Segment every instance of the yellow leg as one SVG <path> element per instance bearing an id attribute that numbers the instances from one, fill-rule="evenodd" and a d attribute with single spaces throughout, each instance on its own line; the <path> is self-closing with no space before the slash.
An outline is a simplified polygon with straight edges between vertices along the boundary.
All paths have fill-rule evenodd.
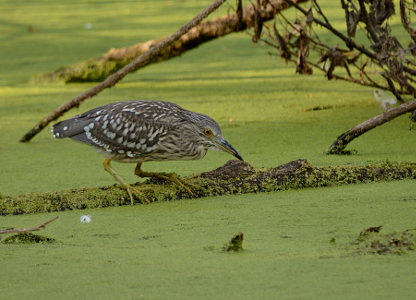
<path id="1" fill-rule="evenodd" d="M 110 164 L 111 160 L 112 159 L 108 158 L 103 161 L 103 163 L 104 169 L 114 177 L 122 186 L 126 188 L 128 194 L 132 205 L 134 204 L 134 199 L 132 193 L 133 192 L 141 196 L 138 200 L 143 204 L 148 204 L 149 200 L 143 196 L 143 194 L 138 190 L 130 186 L 122 177 L 117 174 Z M 150 188 L 144 188 L 140 190 L 144 190 L 151 191 L 153 190 Z"/>
<path id="2" fill-rule="evenodd" d="M 142 171 L 141 167 L 141 163 L 137 163 L 135 170 L 135 175 L 139 176 L 140 177 L 154 177 L 166 180 L 171 182 L 186 190 L 189 194 L 193 195 L 192 191 L 185 185 L 193 186 L 180 178 L 177 174 L 173 173 L 166 173 L 146 172 Z"/>

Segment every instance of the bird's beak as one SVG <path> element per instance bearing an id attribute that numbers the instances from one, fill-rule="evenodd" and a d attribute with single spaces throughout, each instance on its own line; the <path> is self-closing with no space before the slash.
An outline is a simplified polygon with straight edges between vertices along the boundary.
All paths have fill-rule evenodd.
<path id="1" fill-rule="evenodd" d="M 225 138 L 219 137 L 221 138 L 214 138 L 213 140 L 215 143 L 218 149 L 231 154 L 237 158 L 242 161 L 244 161 L 242 157 L 235 148 L 224 139 Z"/>

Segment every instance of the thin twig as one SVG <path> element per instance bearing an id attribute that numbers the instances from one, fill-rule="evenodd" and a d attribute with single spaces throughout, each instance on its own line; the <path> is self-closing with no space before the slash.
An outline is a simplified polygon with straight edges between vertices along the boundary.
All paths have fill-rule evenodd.
<path id="1" fill-rule="evenodd" d="M 372 80 L 368 80 L 368 82 L 356 79 L 352 77 L 346 77 L 333 73 L 332 76 L 333 79 L 337 80 L 341 80 L 354 83 L 359 84 L 363 86 L 371 87 L 380 89 L 385 90 L 389 90 L 389 88 L 378 84 Z M 312 66 L 318 69 L 323 72 L 326 72 L 326 70 L 317 64 L 316 64 L 309 61 L 307 63 L 311 66 Z"/>
<path id="2" fill-rule="evenodd" d="M 317 0 L 312 0 L 312 4 L 316 7 L 315 8 L 319 15 L 321 15 L 324 20 L 326 23 L 326 24 L 330 25 L 330 23 L 328 19 L 317 2 L 315 1 Z"/>
<path id="3" fill-rule="evenodd" d="M 6 234 L 22 232 L 25 233 L 33 231 L 38 231 L 42 229 L 45 229 L 46 225 L 58 219 L 58 216 L 55 217 L 36 227 L 20 229 L 12 229 L 0 230 L 0 234 Z M 1 236 L 0 238 L 1 240 Z"/>
<path id="4" fill-rule="evenodd" d="M 404 101 L 399 92 L 395 87 L 393 81 L 387 76 L 383 73 L 380 74 L 385 78 L 389 86 L 390 90 L 396 98 L 400 103 L 404 103 Z"/>
<path id="5" fill-rule="evenodd" d="M 366 25 L 367 32 L 370 34 L 372 40 L 376 43 L 379 41 L 379 38 L 374 27 L 372 22 L 371 22 L 366 9 L 365 4 L 363 1 L 364 0 L 359 0 L 360 9 L 362 20 Z"/>
<path id="6" fill-rule="evenodd" d="M 324 27 L 330 31 L 335 35 L 345 42 L 346 46 L 352 49 L 354 48 L 361 52 L 370 58 L 375 59 L 377 59 L 377 55 L 371 52 L 363 46 L 360 46 L 355 43 L 352 39 L 346 36 L 334 28 L 331 24 L 327 24 L 318 19 L 314 17 L 313 16 L 313 20 L 315 23 Z M 306 16 L 308 15 L 308 11 L 305 10 L 299 5 L 292 0 L 284 0 L 290 5 L 292 5 L 297 9 L 303 14 Z"/>

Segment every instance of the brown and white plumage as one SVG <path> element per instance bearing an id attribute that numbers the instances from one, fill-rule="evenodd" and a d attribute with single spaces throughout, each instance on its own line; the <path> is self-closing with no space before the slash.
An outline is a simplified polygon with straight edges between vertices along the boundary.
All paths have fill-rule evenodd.
<path id="1" fill-rule="evenodd" d="M 110 160 L 139 163 L 135 170 L 140 169 L 140 163 L 148 161 L 179 160 L 189 160 L 202 158 L 210 148 L 227 152 L 242 160 L 240 155 L 222 136 L 220 127 L 213 119 L 206 115 L 186 110 L 173 103 L 160 101 L 132 100 L 108 104 L 95 108 L 82 114 L 55 124 L 52 131 L 55 138 L 70 138 L 92 146 L 106 157 L 105 162 L 112 171 L 106 168 L 115 178 L 110 165 Z"/>

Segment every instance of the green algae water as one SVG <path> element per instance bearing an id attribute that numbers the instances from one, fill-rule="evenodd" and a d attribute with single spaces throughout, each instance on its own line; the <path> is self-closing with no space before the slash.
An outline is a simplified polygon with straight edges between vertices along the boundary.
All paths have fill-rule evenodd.
<path id="1" fill-rule="evenodd" d="M 362 231 L 368 227 L 382 225 L 385 232 L 400 231 L 416 227 L 414 215 L 416 198 L 409 189 L 411 181 L 337 187 L 179 201 L 140 206 L 5 217 L 1 218 L 1 227 L 27 227 L 40 224 L 58 214 L 60 218 L 39 233 L 56 240 L 53 244 L 13 245 L 0 244 L 0 255 L 3 259 L 0 275 L 1 297 L 7 299 L 30 298 L 32 294 L 45 299 L 67 298 L 168 299 L 251 299 L 255 298 L 314 299 L 394 298 L 411 299 L 416 291 L 414 284 L 414 267 L 416 263 L 416 252 L 409 251 L 400 255 L 357 254 L 354 242 Z M 223 252 L 223 246 L 235 233 L 244 232 L 243 250 L 238 252 Z M 91 223 L 80 223 L 81 214 L 91 215 Z"/>
<path id="2" fill-rule="evenodd" d="M 357 250 L 357 237 L 368 228 L 383 225 L 381 234 L 398 233 L 416 228 L 416 202 L 414 180 L 404 181 L 189 200 L 140 206 L 70 211 L 55 213 L 0 217 L 0 229 L 34 227 L 58 215 L 58 219 L 36 234 L 53 239 L 53 243 L 5 244 L 0 241 L 0 299 L 92 299 L 236 299 L 415 299 L 416 255 L 411 249 L 395 254 L 364 254 Z M 306 159 L 314 166 L 345 165 L 362 165 L 387 161 L 415 161 L 416 131 L 411 131 L 408 116 L 400 117 L 367 133 L 349 145 L 358 154 L 347 156 L 329 156 L 324 153 L 339 134 L 381 112 L 371 89 L 340 82 L 326 81 L 321 73 L 306 77 L 293 74 L 295 69 L 266 54 L 272 49 L 260 43 L 253 45 L 245 32 L 213 41 L 177 58 L 151 66 L 129 75 L 118 84 L 66 114 L 66 118 L 106 103 L 130 99 L 147 99 L 172 101 L 188 109 L 209 115 L 220 123 L 225 138 L 237 148 L 248 162 L 256 167 L 273 167 L 300 158 Z M 54 140 L 47 128 L 27 144 L 18 143 L 20 137 L 46 115 L 93 84 L 33 84 L 28 82 L 32 76 L 98 56 L 113 47 L 122 47 L 167 35 L 190 19 L 212 1 L 158 1 L 69 3 L 45 0 L 29 3 L 18 1 L 2 1 L 0 5 L 0 170 L 0 195 L 10 195 L 112 185 L 114 181 L 102 168 L 100 155 L 75 142 Z M 224 164 L 230 157 L 224 153 L 209 152 L 201 161 L 146 163 L 142 169 L 150 171 L 176 172 L 182 176 L 211 170 Z M 320 6 L 329 8 L 328 15 L 339 24 L 343 18 L 336 1 L 324 0 Z M 224 252 L 223 247 L 239 232 L 245 234 L 241 251 Z M 114 164 L 114 168 L 129 182 L 138 181 L 133 174 L 134 164 Z M 91 215 L 91 223 L 80 223 L 81 215 Z M 216 15 L 227 14 L 229 7 L 224 6 Z M 327 107 L 323 110 L 310 110 L 316 106 Z M 27 31 L 30 24 L 35 30 Z"/>

